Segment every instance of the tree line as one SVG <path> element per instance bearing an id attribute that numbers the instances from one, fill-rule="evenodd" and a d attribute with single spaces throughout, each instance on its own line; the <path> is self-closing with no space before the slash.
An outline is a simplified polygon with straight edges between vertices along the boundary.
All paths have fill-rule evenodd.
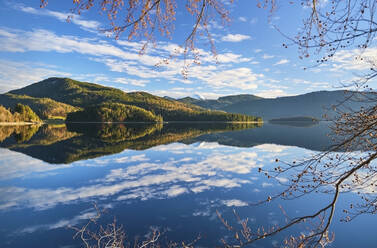
<path id="1" fill-rule="evenodd" d="M 10 109 L 5 108 L 4 106 L 0 105 L 0 122 L 41 122 L 41 120 L 39 117 L 29 106 L 18 103 L 12 110 Z"/>

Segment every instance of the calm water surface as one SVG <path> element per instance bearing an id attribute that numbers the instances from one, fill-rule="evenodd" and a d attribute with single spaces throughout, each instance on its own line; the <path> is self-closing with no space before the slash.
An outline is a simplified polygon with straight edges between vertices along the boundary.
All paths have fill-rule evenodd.
<path id="1" fill-rule="evenodd" d="M 250 228 L 286 223 L 279 206 L 281 205 L 290 216 L 308 214 L 325 205 L 331 196 L 315 194 L 292 201 L 277 200 L 258 206 L 249 205 L 281 191 L 288 178 L 267 179 L 257 168 L 270 168 L 276 165 L 275 160 L 293 161 L 327 149 L 332 143 L 326 135 L 329 131 L 325 122 L 315 126 L 297 127 L 266 124 L 262 126 L 244 125 L 212 124 L 118 125 L 85 125 L 26 127 L 0 127 L 0 224 L 0 247 L 81 247 L 82 243 L 73 237 L 75 232 L 67 227 L 84 225 L 90 217 L 95 215 L 94 202 L 101 209 L 108 209 L 101 220 L 102 224 L 111 223 L 115 216 L 118 223 L 123 225 L 127 235 L 131 241 L 137 236 L 142 238 L 155 228 L 165 231 L 163 239 L 190 242 L 201 234 L 201 238 L 196 244 L 201 247 L 221 246 L 220 239 L 232 240 L 233 236 L 225 228 L 217 216 L 216 210 L 232 223 L 236 225 L 233 209 L 243 218 L 249 218 Z M 339 198 L 335 218 L 329 229 L 335 233 L 335 240 L 330 247 L 377 247 L 376 216 L 364 215 L 349 223 L 342 223 L 338 221 L 343 216 L 342 207 L 353 201 L 355 197 L 351 192 Z M 303 226 L 298 226 L 256 243 L 250 247 L 281 247 L 283 239 L 289 235 L 307 231 Z"/>

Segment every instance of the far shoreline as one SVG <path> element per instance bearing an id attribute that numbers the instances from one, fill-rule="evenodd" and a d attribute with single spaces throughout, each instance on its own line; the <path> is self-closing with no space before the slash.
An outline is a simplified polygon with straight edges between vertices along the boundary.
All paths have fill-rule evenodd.
<path id="1" fill-rule="evenodd" d="M 245 121 L 247 122 L 239 121 L 174 121 L 152 122 L 138 122 L 134 121 L 122 122 L 95 122 L 83 121 L 81 122 L 59 122 L 59 124 L 171 124 L 169 123 L 176 124 L 174 123 L 179 124 L 189 123 L 193 124 L 198 123 L 198 124 L 219 123 L 240 124 L 264 124 L 264 121 Z M 38 122 L 0 122 L 0 126 L 17 126 L 36 125 L 46 125 L 44 124 L 50 125 L 57 124 L 46 120 L 48 121 Z"/>
<path id="2" fill-rule="evenodd" d="M 0 126 L 15 126 L 30 125 L 35 125 L 44 124 L 44 122 L 0 122 Z"/>
<path id="3" fill-rule="evenodd" d="M 254 121 L 250 122 L 250 121 L 245 122 L 235 121 L 173 121 L 153 122 L 138 122 L 134 121 L 122 122 L 93 122 L 83 121 L 81 122 L 66 122 L 64 123 L 69 123 L 86 124 L 84 123 L 93 124 L 157 124 L 162 123 L 160 124 L 177 123 L 243 123 L 258 124 L 262 124 L 265 122 L 263 121 Z"/>

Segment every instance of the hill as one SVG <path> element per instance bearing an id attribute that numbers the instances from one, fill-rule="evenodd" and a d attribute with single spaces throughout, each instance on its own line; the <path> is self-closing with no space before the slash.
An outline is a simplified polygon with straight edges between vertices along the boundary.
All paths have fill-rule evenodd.
<path id="1" fill-rule="evenodd" d="M 117 103 L 102 103 L 104 104 L 96 105 L 89 107 L 85 108 L 83 111 L 79 111 L 68 114 L 67 121 L 70 122 L 125 122 L 129 121 L 146 122 L 162 122 L 162 117 L 154 115 L 153 113 L 144 109 L 134 106 Z"/>
<path id="2" fill-rule="evenodd" d="M 256 100 L 263 99 L 263 98 L 253 95 L 247 94 L 241 94 L 239 95 L 233 95 L 229 96 L 221 97 L 216 100 L 206 99 L 197 99 L 189 97 L 182 98 L 177 100 L 178 101 L 189 104 L 193 104 L 204 108 L 218 110 L 224 110 L 224 108 L 230 105 L 246 101 L 252 101 Z"/>
<path id="3" fill-rule="evenodd" d="M 67 78 L 50 78 L 17 90 L 10 91 L 9 94 L 21 95 L 25 95 L 36 98 L 50 98 L 58 102 L 61 102 L 76 107 L 86 108 L 104 103 L 119 103 L 139 107 L 151 112 L 156 115 L 161 115 L 164 121 L 260 121 L 262 120 L 252 116 L 248 116 L 241 114 L 230 114 L 223 111 L 211 111 L 195 105 L 167 99 L 144 92 L 138 92 L 126 93 L 118 89 L 85 82 L 81 82 Z"/>
<path id="4" fill-rule="evenodd" d="M 43 119 L 56 118 L 56 117 L 65 118 L 68 113 L 76 111 L 81 108 L 74 107 L 70 105 L 55 101 L 49 98 L 44 97 L 42 98 L 33 97 L 25 95 L 20 95 L 7 93 L 0 95 L 0 104 L 8 108 L 13 108 L 19 103 L 29 106 L 37 115 Z"/>
<path id="5" fill-rule="evenodd" d="M 358 99 L 368 97 L 376 97 L 373 92 L 363 94 L 344 90 L 339 90 L 337 91 L 323 91 L 313 92 L 301 95 L 275 98 L 271 99 L 265 98 L 259 98 L 252 95 L 246 95 L 248 98 L 243 95 L 239 95 L 224 97 L 214 100 L 201 100 L 185 98 L 180 99 L 177 101 L 185 102 L 189 102 L 203 107 L 207 106 L 209 108 L 228 112 L 259 116 L 266 120 L 291 117 L 304 116 L 311 116 L 317 119 L 323 119 L 323 115 L 334 116 L 335 112 L 332 110 L 332 106 L 340 103 L 349 98 L 343 108 L 359 109 L 362 106 L 366 106 Z M 225 97 L 227 101 L 223 101 Z"/>

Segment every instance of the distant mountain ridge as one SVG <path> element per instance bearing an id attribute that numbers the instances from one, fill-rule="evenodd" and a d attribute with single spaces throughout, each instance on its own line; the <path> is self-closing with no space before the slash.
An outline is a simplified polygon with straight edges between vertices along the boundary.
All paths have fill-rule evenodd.
<path id="1" fill-rule="evenodd" d="M 198 99 L 190 97 L 181 98 L 176 100 L 178 101 L 189 104 L 193 104 L 204 108 L 218 110 L 222 110 L 227 106 L 237 103 L 245 101 L 251 101 L 263 99 L 262 97 L 254 96 L 256 95 L 244 94 L 242 94 L 238 95 L 233 95 L 221 97 L 216 100 L 208 99 Z"/>
<path id="2" fill-rule="evenodd" d="M 348 99 L 342 108 L 349 107 L 356 110 L 363 106 L 368 105 L 358 100 L 362 98 L 376 97 L 376 92 L 363 93 L 341 90 L 337 90 L 335 91 L 320 91 L 294 96 L 271 98 L 263 98 L 253 95 L 236 95 L 221 97 L 216 100 L 200 100 L 188 97 L 177 99 L 181 102 L 194 104 L 198 106 L 211 109 L 222 110 L 228 112 L 245 114 L 250 115 L 260 116 L 265 120 L 280 118 L 303 116 L 313 117 L 317 119 L 323 119 L 324 114 L 330 117 L 336 115 L 332 108 L 334 106 Z"/>

